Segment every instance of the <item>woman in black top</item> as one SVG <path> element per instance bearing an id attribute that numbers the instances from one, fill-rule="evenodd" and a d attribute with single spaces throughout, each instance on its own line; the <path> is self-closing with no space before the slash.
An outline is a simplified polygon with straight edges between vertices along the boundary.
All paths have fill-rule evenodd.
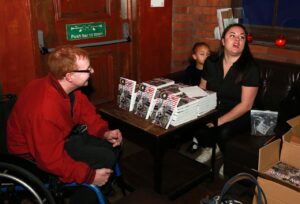
<path id="1" fill-rule="evenodd" d="M 238 132 L 250 129 L 250 111 L 254 102 L 260 83 L 260 79 L 259 68 L 256 64 L 250 51 L 246 38 L 247 33 L 245 27 L 240 24 L 232 24 L 225 29 L 222 35 L 220 48 L 217 55 L 209 57 L 205 62 L 200 87 L 203 89 L 211 90 L 217 92 L 218 103 L 217 108 L 219 112 L 219 116 L 215 124 L 213 123 L 208 123 L 207 126 L 212 130 L 216 131 L 214 135 L 206 135 L 218 143 L 223 156 L 225 151 L 225 143 Z"/>

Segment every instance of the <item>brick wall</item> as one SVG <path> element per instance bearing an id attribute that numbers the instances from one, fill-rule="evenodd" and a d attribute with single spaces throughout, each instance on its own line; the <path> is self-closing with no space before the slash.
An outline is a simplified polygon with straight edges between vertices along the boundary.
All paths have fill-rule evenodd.
<path id="1" fill-rule="evenodd" d="M 172 40 L 172 72 L 178 71 L 184 69 L 188 64 L 188 60 L 191 55 L 191 50 L 194 43 L 198 41 L 204 41 L 208 43 L 213 51 L 216 51 L 219 45 L 219 41 L 214 39 L 214 29 L 217 25 L 216 10 L 219 8 L 223 8 L 230 7 L 231 3 L 231 0 L 173 0 Z M 269 46 L 251 45 L 250 47 L 255 57 L 277 61 L 283 61 L 300 64 L 300 51 L 282 48 L 278 48 L 274 46 Z"/>
<path id="2" fill-rule="evenodd" d="M 198 41 L 204 41 L 208 43 L 214 51 L 218 46 L 218 41 L 214 40 L 214 29 L 217 24 L 216 11 L 218 8 L 229 7 L 232 0 L 173 0 L 173 16 L 172 53 L 172 71 L 176 71 L 184 69 L 188 64 L 188 60 L 191 55 L 191 50 L 194 43 Z"/>

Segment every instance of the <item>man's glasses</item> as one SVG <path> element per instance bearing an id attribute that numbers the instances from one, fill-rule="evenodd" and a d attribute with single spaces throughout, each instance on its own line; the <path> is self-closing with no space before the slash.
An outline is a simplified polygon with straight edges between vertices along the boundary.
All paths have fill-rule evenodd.
<path id="1" fill-rule="evenodd" d="M 82 73 L 90 73 L 90 74 L 94 72 L 94 69 L 90 66 L 85 70 L 74 70 L 71 72 Z"/>

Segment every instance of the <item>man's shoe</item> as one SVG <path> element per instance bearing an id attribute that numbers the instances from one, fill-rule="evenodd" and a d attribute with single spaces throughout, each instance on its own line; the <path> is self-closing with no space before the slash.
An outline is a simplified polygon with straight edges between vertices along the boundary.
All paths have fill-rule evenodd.
<path id="1" fill-rule="evenodd" d="M 212 154 L 212 152 L 213 148 L 209 147 L 205 147 L 207 148 L 202 148 L 201 154 L 195 159 L 197 161 L 201 163 L 206 163 L 211 160 Z"/>

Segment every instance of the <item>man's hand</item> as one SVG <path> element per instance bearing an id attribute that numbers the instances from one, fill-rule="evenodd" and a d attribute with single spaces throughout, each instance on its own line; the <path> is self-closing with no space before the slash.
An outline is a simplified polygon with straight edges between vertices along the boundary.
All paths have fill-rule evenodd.
<path id="1" fill-rule="evenodd" d="M 115 130 L 108 131 L 104 133 L 104 138 L 111 143 L 112 143 L 112 146 L 115 147 L 121 144 L 122 140 L 122 135 L 119 129 L 115 129 Z"/>
<path id="2" fill-rule="evenodd" d="M 105 168 L 101 168 L 103 169 L 96 169 L 96 174 L 94 180 L 92 184 L 100 186 L 104 185 L 108 180 L 110 176 L 113 171 L 111 169 Z"/>

